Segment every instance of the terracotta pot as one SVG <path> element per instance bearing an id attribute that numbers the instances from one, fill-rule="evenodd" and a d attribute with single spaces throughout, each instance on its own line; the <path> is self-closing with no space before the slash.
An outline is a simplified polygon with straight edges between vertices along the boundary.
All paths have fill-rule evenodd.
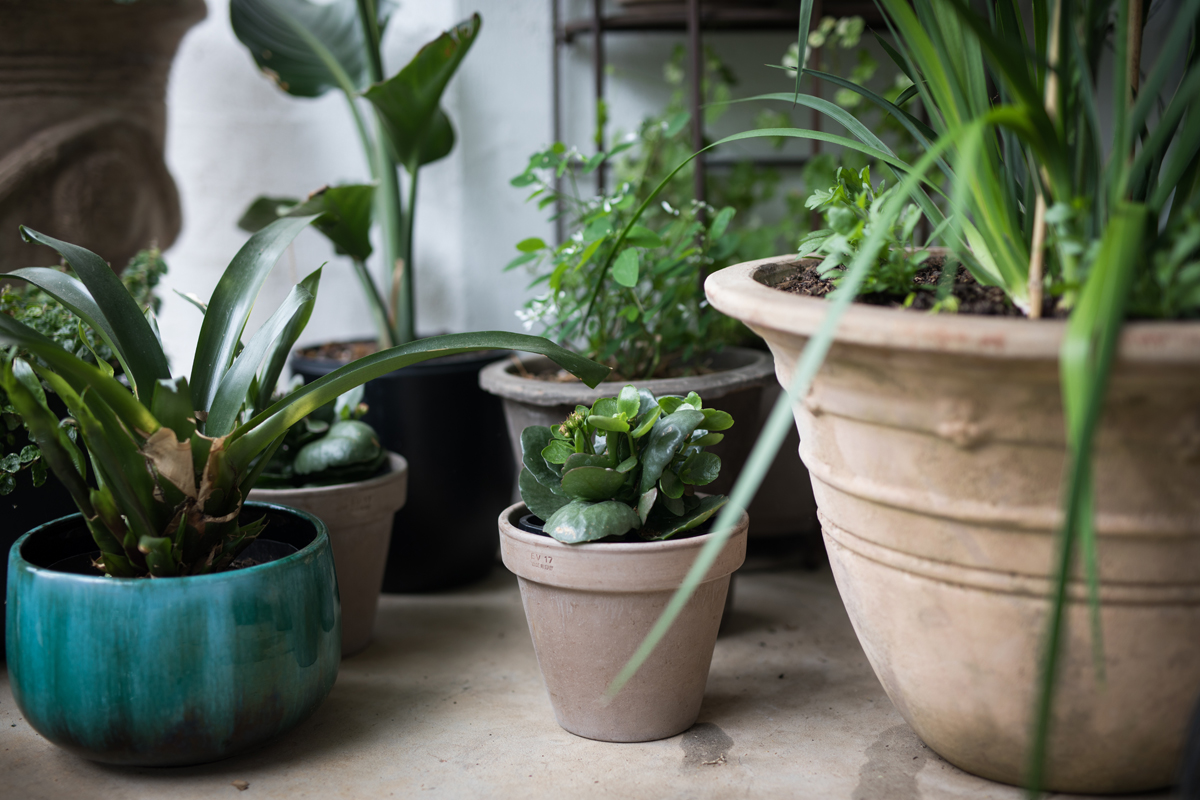
<path id="1" fill-rule="evenodd" d="M 809 393 L 794 409 L 835 578 L 864 651 L 897 709 L 928 745 L 962 769 L 996 780 L 1019 784 L 1026 763 L 1044 623 L 1048 612 L 1065 451 L 1058 368 L 1064 322 L 923 314 L 856 304 L 843 318 L 828 356 Z M 1047 789 L 1074 792 L 1129 792 L 1165 786 L 1174 780 L 1190 711 L 1200 689 L 1200 438 L 1200 323 L 1126 324 L 1097 438 L 1095 484 L 1105 682 L 1094 674 L 1085 585 L 1078 572 L 1071 584 L 1068 630 L 1055 707 Z M 772 346 L 781 383 L 790 382 L 799 352 L 827 312 L 825 302 L 769 288 L 795 270 L 795 264 L 768 259 L 724 269 L 707 279 L 707 294 L 716 308 L 745 322 Z"/>
<path id="2" fill-rule="evenodd" d="M 405 504 L 408 473 L 407 460 L 394 453 L 389 453 L 390 472 L 365 481 L 320 487 L 281 489 L 252 489 L 249 500 L 293 507 L 309 513 L 323 521 L 328 529 L 341 596 L 342 620 L 341 652 L 343 657 L 355 654 L 365 648 L 371 640 L 395 512 Z"/>
<path id="3" fill-rule="evenodd" d="M 166 109 L 165 91 L 172 60 L 184 32 L 206 15 L 204 0 L 158 0 L 123 4 L 112 0 L 0 0 L 0 193 L 0 272 L 59 258 L 47 248 L 30 249 L 15 232 L 20 223 L 104 254 L 119 271 L 138 250 L 154 244 L 165 250 L 174 241 L 181 224 L 179 197 L 163 160 Z"/>
<path id="4" fill-rule="evenodd" d="M 518 576 L 523 603 L 538 660 L 558 723 L 567 731 L 586 738 L 615 742 L 647 741 L 671 737 L 694 725 L 699 713 L 730 577 L 744 560 L 749 519 L 746 513 L 703 582 L 657 649 L 617 697 L 605 705 L 604 692 L 659 617 L 709 535 L 660 542 L 565 545 L 549 537 L 522 531 L 515 523 L 527 510 L 520 502 L 507 509 L 498 517 L 503 564 Z"/>
<path id="5" fill-rule="evenodd" d="M 772 360 L 768 353 L 748 348 L 728 347 L 714 358 L 715 372 L 691 377 L 604 383 L 592 390 L 577 380 L 564 383 L 550 382 L 522 377 L 511 358 L 499 361 L 481 370 L 478 382 L 483 389 L 502 398 L 513 455 L 518 474 L 521 467 L 520 433 L 529 425 L 558 425 L 579 405 L 591 406 L 599 397 L 615 396 L 626 382 L 651 391 L 657 397 L 698 392 L 705 404 L 731 413 L 736 423 L 721 443 L 706 449 L 722 458 L 721 477 L 707 488 L 711 493 L 729 493 L 765 420 L 763 413 L 764 395 L 771 393 Z M 748 509 L 756 518 L 755 536 L 776 536 L 816 531 L 814 505 L 790 504 L 784 506 L 766 494 Z M 805 476 L 794 449 L 781 452 L 771 470 L 772 475 Z M 520 360 L 526 371 L 536 371 L 552 363 L 544 357 L 530 357 Z M 513 486 L 512 500 L 520 499 L 519 491 Z M 768 521 L 760 527 L 759 516 Z"/>

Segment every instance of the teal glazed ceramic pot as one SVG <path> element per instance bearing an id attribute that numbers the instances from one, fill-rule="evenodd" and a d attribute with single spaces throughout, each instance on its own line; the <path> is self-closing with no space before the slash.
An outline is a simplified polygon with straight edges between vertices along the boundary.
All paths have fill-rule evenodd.
<path id="1" fill-rule="evenodd" d="M 245 520 L 268 516 L 263 538 L 246 553 L 264 563 L 218 574 L 161 579 L 119 579 L 72 573 L 51 567 L 71 557 L 84 562 L 96 549 L 79 513 L 36 528 L 15 543 L 9 555 L 7 598 L 7 651 L 11 689 L 24 718 L 49 741 L 91 760 L 120 765 L 169 766 L 211 762 L 260 745 L 307 719 L 330 692 L 339 669 L 341 641 L 340 604 L 331 549 L 324 523 L 310 514 L 267 503 L 247 503 L 242 513 Z"/>

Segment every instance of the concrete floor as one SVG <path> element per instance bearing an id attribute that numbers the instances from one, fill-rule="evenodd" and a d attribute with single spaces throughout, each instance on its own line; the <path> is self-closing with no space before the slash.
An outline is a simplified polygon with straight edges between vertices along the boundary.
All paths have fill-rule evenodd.
<path id="1" fill-rule="evenodd" d="M 260 751 L 211 765 L 176 769 L 118 769 L 85 762 L 48 744 L 22 721 L 4 677 L 0 690 L 0 796 L 9 800 L 109 798 L 171 800 L 189 798 L 615 798 L 641 800 L 728 798 L 846 798 L 850 800 L 1019 800 L 1020 791 L 963 773 L 926 748 L 902 720 L 878 684 L 856 640 L 828 571 L 740 572 L 734 613 L 718 641 L 699 724 L 679 737 L 645 744 L 606 744 L 576 737 L 557 727 L 541 680 L 514 578 L 499 566 L 486 582 L 461 592 L 427 596 L 384 596 L 373 645 L 344 663 L 331 695 L 310 721 Z"/>

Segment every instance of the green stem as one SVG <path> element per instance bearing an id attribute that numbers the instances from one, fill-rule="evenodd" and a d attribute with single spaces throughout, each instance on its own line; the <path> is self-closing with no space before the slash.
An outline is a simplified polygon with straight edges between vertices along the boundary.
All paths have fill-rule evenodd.
<path id="1" fill-rule="evenodd" d="M 379 180 L 379 171 L 375 156 L 375 145 L 353 95 L 348 92 L 343 92 L 353 117 L 370 173 L 374 179 Z"/>
<path id="2" fill-rule="evenodd" d="M 403 254 L 403 218 L 396 164 L 386 142 L 386 135 L 380 115 L 376 110 L 372 162 L 376 168 L 375 176 L 378 181 L 376 208 L 383 232 L 383 257 L 385 278 L 393 276 L 398 268 L 408 270 L 407 260 L 399 267 Z M 383 81 L 383 67 L 380 49 L 380 34 L 375 0 L 358 0 L 357 5 L 367 55 L 369 76 L 372 83 Z M 414 340 L 410 324 L 407 328 L 400 324 L 403 318 L 411 319 L 411 308 L 404 314 L 393 308 L 391 314 L 397 324 L 385 327 L 388 336 L 380 338 L 379 346 L 385 348 Z M 368 300 L 377 306 L 372 315 L 387 317 L 389 309 L 376 289 L 368 294 Z"/>
<path id="3" fill-rule="evenodd" d="M 400 271 L 398 276 L 393 275 L 392 292 L 394 327 L 399 342 L 403 343 L 415 340 L 414 279 L 414 234 L 415 206 L 418 184 L 418 167 L 414 166 L 408 169 L 410 180 L 408 190 L 408 214 L 401 216 L 399 235 Z"/>
<path id="4" fill-rule="evenodd" d="M 390 341 L 392 334 L 386 310 L 386 304 L 379 292 L 377 286 L 364 262 L 358 259 L 352 259 L 355 273 L 359 280 L 368 299 L 373 320 L 381 343 Z"/>

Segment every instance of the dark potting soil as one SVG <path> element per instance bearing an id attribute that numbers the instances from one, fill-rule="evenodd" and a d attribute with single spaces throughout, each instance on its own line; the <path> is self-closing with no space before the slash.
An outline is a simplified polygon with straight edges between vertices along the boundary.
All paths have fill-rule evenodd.
<path id="1" fill-rule="evenodd" d="M 1010 303 L 1001 287 L 980 285 L 964 267 L 958 266 L 951 294 L 958 300 L 958 313 L 994 316 L 1023 317 L 1027 315 Z M 944 257 L 938 256 L 927 260 L 924 267 L 916 274 L 913 283 L 913 299 L 910 305 L 904 306 L 908 295 L 875 293 L 858 296 L 855 302 L 894 308 L 905 308 L 917 311 L 927 311 L 933 307 L 937 299 L 937 290 L 942 274 Z M 779 290 L 800 295 L 824 297 L 835 288 L 834 281 L 821 275 L 817 269 L 820 263 L 813 258 L 792 263 L 800 268 L 773 287 Z M 1066 316 L 1057 309 L 1056 298 L 1047 296 L 1043 304 L 1043 318 L 1052 318 Z"/>
<path id="2" fill-rule="evenodd" d="M 712 366 L 712 356 L 685 362 L 674 359 L 666 359 L 666 365 L 661 367 L 652 375 L 641 378 L 631 379 L 614 369 L 605 379 L 605 383 L 621 382 L 625 383 L 656 379 L 665 379 L 706 375 L 719 371 Z M 552 363 L 548 365 L 539 365 L 534 370 L 529 369 L 514 355 L 510 360 L 514 365 L 515 372 L 522 377 L 552 383 L 574 383 L 580 381 L 576 376 Z"/>
<path id="3" fill-rule="evenodd" d="M 229 570 L 236 570 L 271 562 L 280 559 L 298 551 L 297 547 L 288 543 L 265 539 L 258 539 L 251 543 L 230 565 Z M 100 558 L 101 552 L 97 550 L 92 552 L 76 554 L 51 564 L 49 569 L 63 573 L 93 576 L 99 576 L 104 573 L 95 566 L 95 561 Z"/>

